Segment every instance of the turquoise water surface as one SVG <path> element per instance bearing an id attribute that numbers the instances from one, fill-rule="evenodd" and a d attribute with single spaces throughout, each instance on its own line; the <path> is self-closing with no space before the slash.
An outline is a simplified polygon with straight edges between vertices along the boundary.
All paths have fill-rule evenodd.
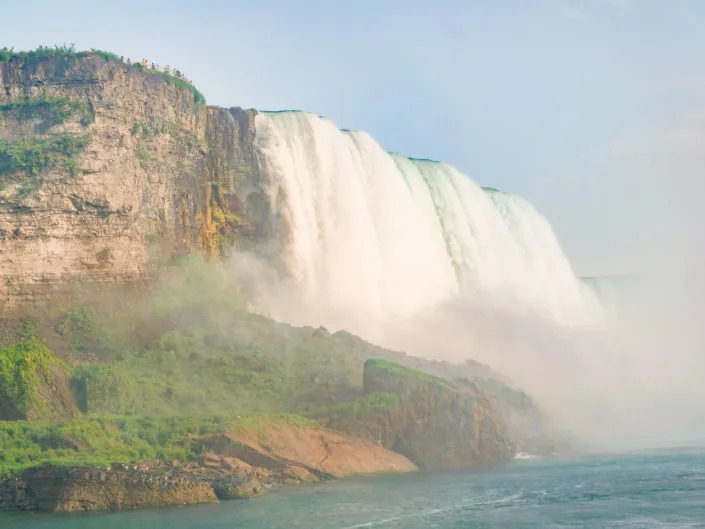
<path id="1" fill-rule="evenodd" d="M 175 529 L 284 528 L 405 528 L 560 528 L 565 527 L 618 528 L 705 527 L 705 454 L 596 457 L 567 461 L 516 461 L 500 469 L 473 473 L 400 475 L 353 479 L 323 484 L 283 487 L 260 499 L 233 501 L 212 505 L 100 514 L 0 514 L 0 528 L 79 529 L 134 529 L 161 528 Z"/>

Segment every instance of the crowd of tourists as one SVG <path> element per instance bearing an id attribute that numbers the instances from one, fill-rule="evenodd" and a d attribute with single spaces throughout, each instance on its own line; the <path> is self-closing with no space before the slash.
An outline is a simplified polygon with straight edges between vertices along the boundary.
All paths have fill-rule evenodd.
<path id="1" fill-rule="evenodd" d="M 163 73 L 176 77 L 192 85 L 193 84 L 191 80 L 187 79 L 183 73 L 177 69 L 172 69 L 168 64 L 163 68 L 158 64 L 153 63 L 149 63 L 144 57 L 141 62 L 134 61 L 134 64 L 139 65 L 145 70 L 151 70 L 159 72 L 163 71 Z M 120 59 L 128 65 L 132 65 L 133 63 L 129 57 L 125 61 L 124 56 Z"/>

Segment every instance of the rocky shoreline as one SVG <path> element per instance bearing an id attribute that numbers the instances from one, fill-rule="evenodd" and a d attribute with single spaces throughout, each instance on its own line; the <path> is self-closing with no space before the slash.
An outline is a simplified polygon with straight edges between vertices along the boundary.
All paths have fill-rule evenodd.
<path id="1" fill-rule="evenodd" d="M 220 500 L 250 498 L 264 494 L 271 486 L 331 480 L 354 474 L 424 471 L 442 471 L 489 467 L 505 463 L 513 457 L 516 448 L 486 394 L 476 385 L 469 383 L 461 385 L 381 359 L 370 359 L 365 362 L 363 378 L 365 398 L 328 409 L 317 421 L 294 415 L 279 415 L 239 418 L 221 424 L 220 431 L 201 435 L 183 434 L 173 440 L 181 449 L 181 459 L 102 463 L 105 459 L 90 459 L 94 446 L 80 435 L 80 427 L 72 437 L 52 432 L 42 434 L 53 438 L 51 446 L 63 446 L 75 453 L 76 458 L 65 457 L 62 464 L 54 464 L 53 458 L 26 468 L 0 482 L 0 510 L 60 512 L 121 510 L 216 502 Z M 119 430 L 119 426 L 108 421 L 100 425 L 104 432 Z M 136 423 L 126 429 L 145 427 Z"/>
<path id="2" fill-rule="evenodd" d="M 216 502 L 222 500 L 251 498 L 263 495 L 270 486 L 333 480 L 352 474 L 415 471 L 417 467 L 403 456 L 366 440 L 311 426 L 277 424 L 272 426 L 272 431 L 259 436 L 271 443 L 271 448 L 267 450 L 239 441 L 250 434 L 219 434 L 195 440 L 193 445 L 204 450 L 194 461 L 155 461 L 136 463 L 114 463 L 106 467 L 84 466 L 38 466 L 0 481 L 0 510 L 39 512 L 70 512 L 123 510 Z M 316 463 L 286 457 L 298 452 L 316 458 Z M 281 435 L 299 440 L 279 445 L 276 438 Z"/>
<path id="3" fill-rule="evenodd" d="M 15 476 L 0 483 L 0 509 L 6 510 L 63 512 L 120 510 L 216 502 L 220 500 L 255 497 L 265 493 L 266 485 L 255 476 L 238 473 L 198 465 L 189 465 L 183 468 L 175 467 L 167 463 L 155 462 L 152 466 L 144 464 L 138 465 L 115 464 L 107 468 L 85 467 L 38 467 L 26 470 L 21 476 Z"/>
<path id="4" fill-rule="evenodd" d="M 156 460 L 125 463 L 73 465 L 69 457 L 63 465 L 41 464 L 30 467 L 0 482 L 0 510 L 59 512 L 121 510 L 216 502 L 220 500 L 250 498 L 262 495 L 271 486 L 331 480 L 354 474 L 472 469 L 503 464 L 512 458 L 515 449 L 500 419 L 493 414 L 490 401 L 481 389 L 471 384 L 459 386 L 442 379 L 384 360 L 369 358 L 364 367 L 364 390 L 368 396 L 389 400 L 385 405 L 332 408 L 318 422 L 298 416 L 262 416 L 224 425 L 222 432 L 196 436 L 186 435 L 177 441 L 183 449 L 184 460 Z M 74 439 L 71 445 L 77 455 L 90 453 L 92 445 Z"/>

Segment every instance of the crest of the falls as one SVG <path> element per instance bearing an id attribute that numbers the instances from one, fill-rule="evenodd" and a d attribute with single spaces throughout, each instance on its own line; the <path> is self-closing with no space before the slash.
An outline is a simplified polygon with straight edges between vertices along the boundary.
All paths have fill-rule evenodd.
<path id="1" fill-rule="evenodd" d="M 265 175 L 273 213 L 284 228 L 282 260 L 286 270 L 286 288 L 292 290 L 301 314 L 310 313 L 306 307 L 317 307 L 317 320 L 304 323 L 339 326 L 344 319 L 381 321 L 405 318 L 459 298 L 517 310 L 531 310 L 563 324 L 595 323 L 602 315 L 596 295 L 575 276 L 547 220 L 526 201 L 514 195 L 483 188 L 448 164 L 387 153 L 367 133 L 341 131 L 330 121 L 305 112 L 260 113 L 256 119 L 256 141 L 262 170 Z M 297 321 L 296 314 L 280 315 Z"/>

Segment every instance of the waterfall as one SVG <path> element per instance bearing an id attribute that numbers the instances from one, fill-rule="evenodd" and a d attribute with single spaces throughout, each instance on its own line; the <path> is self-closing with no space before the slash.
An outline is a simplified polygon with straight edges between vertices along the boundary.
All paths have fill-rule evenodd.
<path id="1" fill-rule="evenodd" d="M 453 300 L 476 300 L 512 310 L 530 310 L 561 324 L 576 325 L 595 323 L 602 315 L 595 293 L 576 277 L 547 220 L 523 198 L 478 185 L 449 164 L 388 153 L 367 133 L 339 130 L 333 122 L 306 112 L 261 112 L 256 119 L 256 145 L 273 212 L 285 229 L 281 256 L 286 272 L 286 287 L 296 301 L 293 313 L 280 315 L 298 323 L 321 324 L 334 327 L 361 320 L 382 321 L 407 318 Z M 312 317 L 309 307 L 317 307 L 316 315 Z"/>

